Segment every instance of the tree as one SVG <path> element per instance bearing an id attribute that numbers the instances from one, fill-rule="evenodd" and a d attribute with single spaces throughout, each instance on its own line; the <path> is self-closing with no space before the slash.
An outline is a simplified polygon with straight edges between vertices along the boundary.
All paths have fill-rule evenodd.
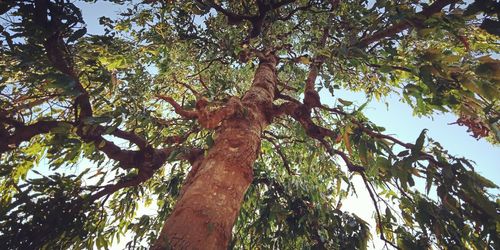
<path id="1" fill-rule="evenodd" d="M 455 0 L 345 1 L 283 0 L 225 1 L 109 0 L 129 7 L 116 18 L 102 17 L 99 22 L 106 27 L 106 35 L 88 35 L 81 12 L 73 2 L 61 0 L 1 1 L 0 6 L 1 22 L 0 75 L 1 230 L 0 241 L 7 249 L 64 248 L 107 248 L 128 231 L 135 233 L 130 247 L 149 246 L 153 249 L 298 248 L 337 249 L 364 249 L 371 236 L 368 223 L 342 209 L 342 201 L 357 189 L 368 189 L 375 211 L 374 216 L 378 237 L 396 249 L 448 248 L 453 249 L 493 249 L 499 245 L 499 198 L 487 192 L 498 185 L 477 174 L 471 161 L 451 155 L 423 131 L 413 144 L 388 135 L 363 115 L 363 107 L 334 96 L 338 88 L 365 92 L 368 100 L 396 92 L 419 115 L 431 115 L 436 112 L 452 112 L 458 115 L 457 125 L 467 126 L 472 135 L 497 144 L 500 139 L 499 117 L 500 70 L 498 38 L 500 4 L 496 1 L 480 0 L 466 2 Z M 157 213 L 134 219 L 140 203 L 156 203 Z M 363 185 L 353 185 L 352 176 L 362 176 Z M 335 105 L 326 105 L 325 98 L 335 99 Z"/>

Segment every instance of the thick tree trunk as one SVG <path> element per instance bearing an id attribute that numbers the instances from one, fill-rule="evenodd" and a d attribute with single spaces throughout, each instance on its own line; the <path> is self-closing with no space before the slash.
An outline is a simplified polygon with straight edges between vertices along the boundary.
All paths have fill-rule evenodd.
<path id="1" fill-rule="evenodd" d="M 253 164 L 257 157 L 261 141 L 261 133 L 270 121 L 277 79 L 276 74 L 276 66 L 277 60 L 274 55 L 269 55 L 261 61 L 256 71 L 252 86 L 242 99 L 242 110 L 233 115 L 224 121 L 218 130 L 214 145 L 208 151 L 206 156 L 193 163 L 193 168 L 187 178 L 180 196 L 170 216 L 166 221 L 159 238 L 152 249 L 226 249 L 231 238 L 232 229 L 239 212 L 246 191 L 253 179 Z"/>

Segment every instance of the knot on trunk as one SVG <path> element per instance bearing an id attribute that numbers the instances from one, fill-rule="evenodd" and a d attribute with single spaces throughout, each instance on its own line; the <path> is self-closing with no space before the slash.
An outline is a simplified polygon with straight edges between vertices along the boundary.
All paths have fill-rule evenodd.
<path id="1" fill-rule="evenodd" d="M 228 101 L 225 106 L 213 111 L 211 111 L 204 107 L 198 110 L 198 121 L 200 124 L 202 126 L 209 129 L 218 127 L 222 122 L 224 120 L 237 113 L 241 113 L 243 109 L 241 102 L 238 97 L 231 97 Z"/>

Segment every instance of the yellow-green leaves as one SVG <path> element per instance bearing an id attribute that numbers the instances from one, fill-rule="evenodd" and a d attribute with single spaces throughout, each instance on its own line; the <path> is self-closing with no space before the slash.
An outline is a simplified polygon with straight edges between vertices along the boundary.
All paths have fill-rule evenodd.
<path id="1" fill-rule="evenodd" d="M 115 55 L 117 56 L 103 57 L 99 57 L 99 62 L 104 65 L 107 69 L 111 71 L 117 69 L 124 69 L 128 67 L 129 65 L 125 56 L 121 55 Z"/>

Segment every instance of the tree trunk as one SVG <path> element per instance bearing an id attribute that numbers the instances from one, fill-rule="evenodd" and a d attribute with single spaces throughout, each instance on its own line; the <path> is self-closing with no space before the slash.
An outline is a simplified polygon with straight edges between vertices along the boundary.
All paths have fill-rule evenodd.
<path id="1" fill-rule="evenodd" d="M 272 54 L 261 59 L 255 74 L 252 86 L 241 101 L 242 107 L 241 111 L 224 120 L 218 131 L 214 141 L 214 145 L 208 150 L 206 156 L 193 163 L 193 167 L 188 176 L 174 209 L 166 221 L 158 239 L 152 249 L 226 249 L 231 239 L 232 229 L 239 212 L 245 193 L 253 179 L 253 165 L 259 152 L 261 140 L 261 133 L 271 120 L 273 102 L 277 80 L 276 73 L 277 58 Z"/>

